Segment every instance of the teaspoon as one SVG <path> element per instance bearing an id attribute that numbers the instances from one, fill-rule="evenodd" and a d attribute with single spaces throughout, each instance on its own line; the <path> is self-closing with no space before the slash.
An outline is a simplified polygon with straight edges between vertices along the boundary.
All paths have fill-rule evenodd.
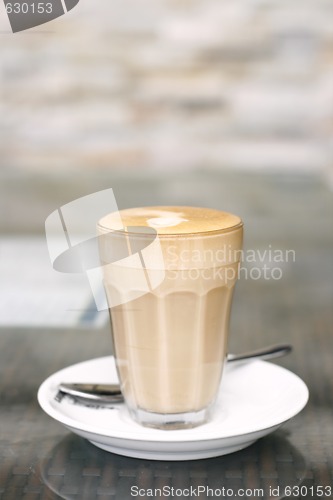
<path id="1" fill-rule="evenodd" d="M 113 404 L 123 402 L 123 396 L 121 392 L 119 384 L 89 383 L 64 383 L 59 384 L 58 388 L 59 392 L 73 396 L 97 404 Z M 276 345 L 241 354 L 228 354 L 227 359 L 227 363 L 242 362 L 258 359 L 267 360 L 283 356 L 289 353 L 292 349 L 291 345 L 284 344 L 282 345 Z"/>

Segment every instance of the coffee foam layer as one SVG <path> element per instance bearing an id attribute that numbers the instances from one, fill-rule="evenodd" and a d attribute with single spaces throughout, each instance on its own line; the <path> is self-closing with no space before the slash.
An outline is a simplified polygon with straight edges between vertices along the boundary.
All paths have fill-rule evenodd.
<path id="1" fill-rule="evenodd" d="M 99 230 L 118 230 L 128 232 L 135 232 L 134 229 L 127 230 L 127 228 L 141 227 L 154 229 L 159 235 L 164 236 L 198 234 L 219 231 L 223 232 L 232 230 L 242 225 L 241 219 L 237 216 L 230 213 L 214 209 L 184 206 L 155 206 L 147 207 L 133 208 L 122 210 L 117 213 L 108 214 L 99 221 Z M 119 215 L 121 217 L 123 228 L 119 228 Z"/>
<path id="2" fill-rule="evenodd" d="M 100 222 L 98 226 L 99 235 L 104 237 L 99 239 L 100 257 L 103 265 L 118 261 L 117 265 L 131 269 L 141 267 L 141 261 L 138 257 L 137 252 L 141 252 L 146 269 L 178 269 L 211 268 L 232 264 L 239 261 L 239 250 L 242 246 L 243 225 L 239 217 L 229 213 L 207 208 L 179 207 L 146 207 L 122 210 L 118 213 L 112 213 L 104 217 Z M 119 228 L 119 214 L 122 218 L 123 228 Z"/>

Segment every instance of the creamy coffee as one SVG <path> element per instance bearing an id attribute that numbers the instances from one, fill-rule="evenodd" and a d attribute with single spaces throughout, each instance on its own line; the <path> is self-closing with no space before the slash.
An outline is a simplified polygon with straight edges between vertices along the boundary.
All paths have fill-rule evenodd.
<path id="1" fill-rule="evenodd" d="M 104 272 L 104 284 L 110 308 L 116 362 L 122 389 L 127 405 L 135 419 L 144 424 L 164 428 L 184 427 L 198 425 L 207 420 L 220 383 L 226 353 L 232 296 L 239 264 L 239 254 L 242 247 L 242 223 L 240 217 L 210 208 L 180 207 L 148 207 L 123 210 L 116 214 L 109 214 L 99 221 L 98 229 L 103 238 L 100 245 L 100 254 Z M 110 254 L 120 257 L 116 262 L 111 261 Z M 121 214 L 122 228 L 118 225 Z"/>

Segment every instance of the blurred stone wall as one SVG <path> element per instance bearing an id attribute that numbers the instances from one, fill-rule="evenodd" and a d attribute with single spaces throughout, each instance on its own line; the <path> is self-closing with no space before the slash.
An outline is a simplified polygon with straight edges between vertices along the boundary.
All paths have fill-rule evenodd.
<path id="1" fill-rule="evenodd" d="M 11 34 L 3 5 L 0 10 L 1 30 L 0 73 L 1 77 L 0 160 L 1 169 L 49 170 L 85 169 L 214 169 L 297 170 L 330 172 L 332 168 L 333 70 L 333 0 L 82 0 L 70 13 L 50 23 L 22 33 Z"/>

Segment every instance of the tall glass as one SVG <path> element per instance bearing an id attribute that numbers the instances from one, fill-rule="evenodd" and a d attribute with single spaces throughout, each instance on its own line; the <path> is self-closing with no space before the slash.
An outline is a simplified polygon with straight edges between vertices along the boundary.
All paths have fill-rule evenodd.
<path id="1" fill-rule="evenodd" d="M 104 284 L 110 309 L 116 365 L 125 402 L 133 418 L 143 425 L 164 429 L 174 429 L 192 427 L 205 423 L 209 420 L 219 388 L 227 349 L 229 322 L 233 291 L 237 279 L 242 246 L 243 224 L 238 216 L 212 209 L 191 207 L 164 207 L 160 206 L 129 209 L 105 216 L 98 223 L 100 258 L 103 266 Z M 119 214 L 123 226 L 119 228 Z"/>

